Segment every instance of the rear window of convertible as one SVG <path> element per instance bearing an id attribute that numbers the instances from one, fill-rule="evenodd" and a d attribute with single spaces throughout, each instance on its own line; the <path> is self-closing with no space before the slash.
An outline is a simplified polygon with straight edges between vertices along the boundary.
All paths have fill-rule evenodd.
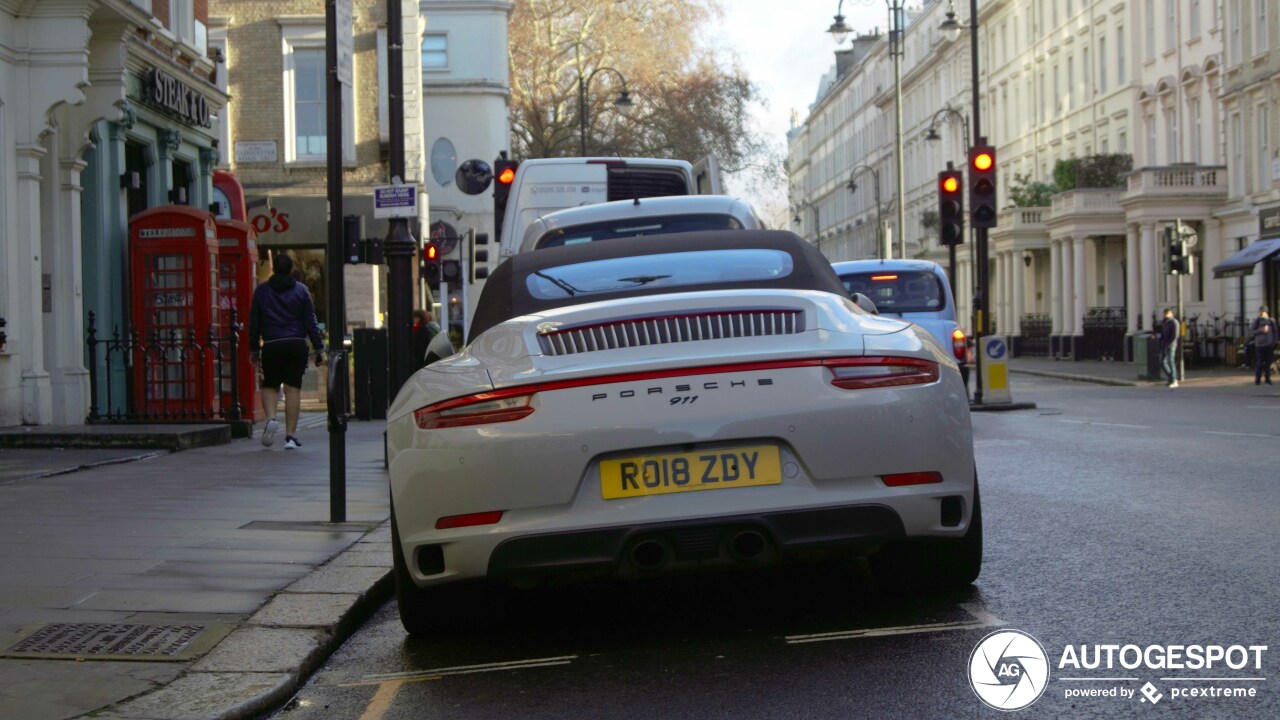
<path id="1" fill-rule="evenodd" d="M 632 218 L 594 223 L 555 229 L 543 235 L 537 243 L 538 249 L 620 238 L 650 235 L 669 234 L 710 230 L 742 230 L 742 224 L 732 215 L 708 214 L 657 216 L 647 218 Z"/>
<path id="2" fill-rule="evenodd" d="M 630 289 L 677 288 L 681 286 L 773 280 L 789 276 L 794 268 L 790 253 L 771 249 L 723 249 L 622 257 L 591 261 L 543 269 L 527 276 L 527 289 L 533 297 L 544 300 L 623 291 Z"/>

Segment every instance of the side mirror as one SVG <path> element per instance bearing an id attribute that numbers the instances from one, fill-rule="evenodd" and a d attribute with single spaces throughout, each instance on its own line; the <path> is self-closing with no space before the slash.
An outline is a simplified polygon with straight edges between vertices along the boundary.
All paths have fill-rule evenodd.
<path id="1" fill-rule="evenodd" d="M 479 195 L 488 189 L 493 179 L 493 172 L 491 167 L 485 160 L 471 159 L 462 163 L 455 172 L 455 182 L 458 188 L 468 195 Z"/>
<path id="2" fill-rule="evenodd" d="M 878 314 L 878 309 L 874 302 L 867 296 L 861 293 L 855 292 L 850 295 L 851 300 L 859 307 L 863 310 L 871 314 Z"/>
<path id="3" fill-rule="evenodd" d="M 442 330 L 436 334 L 429 344 L 426 353 L 425 363 L 428 365 L 441 359 L 455 354 L 455 350 L 449 337 L 447 330 Z"/>

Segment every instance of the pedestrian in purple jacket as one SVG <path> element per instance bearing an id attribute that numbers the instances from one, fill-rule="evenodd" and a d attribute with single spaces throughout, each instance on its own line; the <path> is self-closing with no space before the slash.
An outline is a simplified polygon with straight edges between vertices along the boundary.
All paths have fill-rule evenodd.
<path id="1" fill-rule="evenodd" d="M 300 403 L 300 389 L 308 360 L 307 339 L 311 339 L 316 367 L 323 363 L 324 342 L 317 321 L 311 296 L 306 286 L 290 276 L 294 265 L 290 256 L 281 253 L 273 257 L 273 275 L 255 289 L 251 306 L 249 325 L 249 345 L 253 362 L 258 366 L 261 377 L 261 396 L 266 423 L 261 438 L 262 446 L 271 446 L 279 426 L 276 417 L 279 387 L 284 385 L 286 425 L 285 449 L 296 449 L 302 446 L 296 435 Z"/>

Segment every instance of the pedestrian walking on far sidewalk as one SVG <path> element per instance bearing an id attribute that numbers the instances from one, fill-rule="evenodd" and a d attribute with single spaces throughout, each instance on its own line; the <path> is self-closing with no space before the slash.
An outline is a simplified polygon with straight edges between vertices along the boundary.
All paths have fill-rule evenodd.
<path id="1" fill-rule="evenodd" d="M 1174 316 L 1172 308 L 1166 308 L 1164 312 L 1164 318 L 1161 324 L 1159 334 L 1159 342 L 1162 372 L 1166 375 L 1168 387 L 1175 388 L 1179 386 L 1176 356 L 1180 334 L 1180 323 Z"/>
<path id="2" fill-rule="evenodd" d="M 1260 385 L 1264 376 L 1266 384 L 1271 385 L 1271 366 L 1274 359 L 1280 329 L 1275 320 L 1269 317 L 1267 308 L 1263 305 L 1259 310 L 1258 316 L 1252 324 L 1250 334 L 1250 341 L 1254 347 L 1255 373 L 1255 385 Z"/>
<path id="3" fill-rule="evenodd" d="M 307 337 L 314 350 L 314 361 L 318 368 L 323 362 L 324 343 L 318 324 L 311 295 L 306 286 L 290 276 L 295 264 L 288 255 L 281 253 L 273 257 L 273 275 L 257 287 L 253 295 L 249 324 L 249 345 L 253 362 L 259 368 L 262 405 L 267 420 L 261 436 L 262 446 L 272 445 L 279 426 L 276 416 L 279 389 L 283 384 L 285 400 L 286 449 L 296 449 L 302 446 L 296 435 L 300 404 L 300 390 L 308 359 Z"/>

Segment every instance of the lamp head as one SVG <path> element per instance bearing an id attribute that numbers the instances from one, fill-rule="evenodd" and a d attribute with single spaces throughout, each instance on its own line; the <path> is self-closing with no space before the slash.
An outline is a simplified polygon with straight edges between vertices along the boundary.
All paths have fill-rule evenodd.
<path id="1" fill-rule="evenodd" d="M 853 30 L 845 23 L 845 19 L 843 15 L 838 14 L 834 17 L 834 21 L 827 31 L 832 35 L 833 39 L 837 45 L 841 45 Z"/>
<path id="2" fill-rule="evenodd" d="M 962 27 L 956 19 L 954 10 L 949 10 L 946 14 L 946 19 L 940 24 L 940 28 L 943 32 L 945 37 L 950 41 L 956 41 L 961 35 Z"/>
<path id="3" fill-rule="evenodd" d="M 614 103 L 615 108 L 624 116 L 629 115 L 634 106 L 634 104 L 630 97 L 629 91 L 623 89 Z"/>
<path id="4" fill-rule="evenodd" d="M 941 139 L 941 138 L 936 129 L 936 127 L 930 126 L 924 138 L 927 141 L 937 141 Z"/>

